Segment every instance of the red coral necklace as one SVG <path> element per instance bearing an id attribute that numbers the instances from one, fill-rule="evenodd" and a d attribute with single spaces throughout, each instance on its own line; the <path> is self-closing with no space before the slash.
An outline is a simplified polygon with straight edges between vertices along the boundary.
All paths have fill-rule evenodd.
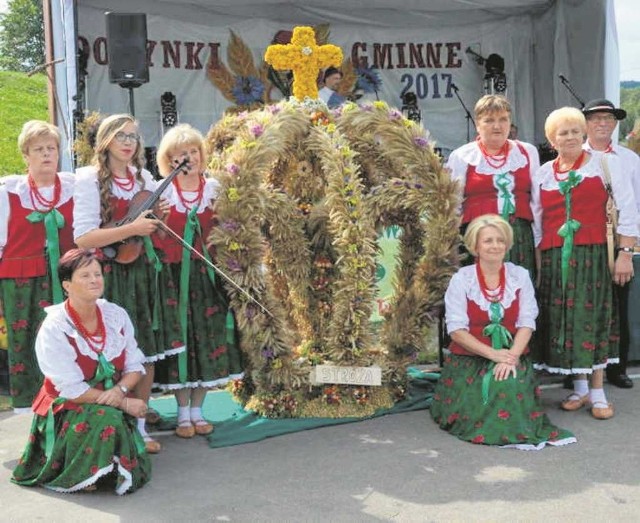
<path id="1" fill-rule="evenodd" d="M 486 281 L 479 262 L 476 262 L 476 272 L 480 288 L 483 295 L 489 302 L 501 302 L 504 296 L 506 285 L 506 273 L 504 263 L 501 267 L 499 273 L 499 283 L 497 289 L 493 289 L 492 292 L 497 290 L 497 294 L 490 294 L 490 290 L 487 285 Z"/>
<path id="2" fill-rule="evenodd" d="M 192 209 L 191 205 L 198 205 L 202 199 L 204 190 L 205 182 L 204 178 L 200 177 L 199 181 L 199 185 L 197 190 L 196 195 L 193 199 L 189 199 L 185 196 L 183 191 L 180 187 L 180 185 L 175 177 L 172 182 L 176 189 L 179 198 L 183 205 L 187 209 Z"/>
<path id="3" fill-rule="evenodd" d="M 119 177 L 114 175 L 112 179 L 114 183 L 124 191 L 128 192 L 132 190 L 135 182 L 134 177 L 130 172 L 127 172 L 126 177 Z"/>
<path id="4" fill-rule="evenodd" d="M 97 329 L 92 333 L 90 333 L 81 320 L 77 311 L 73 307 L 68 299 L 65 302 L 65 308 L 73 324 L 92 350 L 98 354 L 103 352 L 106 342 L 106 331 L 102 315 L 100 308 L 96 304 L 97 322 Z"/>
<path id="5" fill-rule="evenodd" d="M 502 167 L 507 163 L 509 152 L 509 143 L 507 140 L 496 155 L 489 154 L 485 146 L 480 137 L 477 137 L 476 140 L 479 148 L 488 165 L 495 169 L 498 169 Z"/>
<path id="6" fill-rule="evenodd" d="M 46 199 L 37 186 L 37 185 L 31 174 L 27 175 L 31 202 L 35 210 L 42 212 L 48 212 L 54 209 L 60 200 L 61 192 L 61 184 L 59 176 L 56 174 L 55 178 L 53 196 L 51 200 Z"/>
<path id="7" fill-rule="evenodd" d="M 586 151 L 583 150 L 577 159 L 572 165 L 569 169 L 561 170 L 560 167 L 560 159 L 556 158 L 553 163 L 553 170 L 556 181 L 560 181 L 558 174 L 564 174 L 568 172 L 577 170 L 581 165 L 583 160 L 586 155 Z"/>

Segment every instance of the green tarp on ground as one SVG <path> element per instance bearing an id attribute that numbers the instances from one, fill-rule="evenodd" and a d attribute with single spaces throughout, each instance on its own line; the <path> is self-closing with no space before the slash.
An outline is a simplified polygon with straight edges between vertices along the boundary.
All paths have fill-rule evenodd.
<path id="1" fill-rule="evenodd" d="M 273 419 L 261 417 L 253 412 L 244 410 L 227 392 L 221 391 L 209 393 L 203 407 L 204 417 L 215 424 L 215 431 L 209 438 L 209 447 L 215 448 L 249 443 L 284 434 L 326 426 L 355 422 L 382 416 L 423 409 L 427 409 L 430 405 L 434 387 L 439 375 L 432 373 L 426 373 L 411 367 L 408 371 L 410 379 L 406 398 L 389 409 L 381 409 L 371 416 L 360 418 L 313 418 Z M 162 431 L 175 428 L 177 411 L 175 400 L 167 398 L 156 398 L 151 401 L 151 406 L 161 414 L 163 421 L 156 427 Z"/>

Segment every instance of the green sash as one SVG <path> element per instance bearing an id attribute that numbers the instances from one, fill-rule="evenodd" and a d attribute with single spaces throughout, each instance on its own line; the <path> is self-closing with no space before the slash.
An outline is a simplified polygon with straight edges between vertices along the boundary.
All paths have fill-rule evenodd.
<path id="1" fill-rule="evenodd" d="M 34 211 L 26 217 L 29 222 L 34 223 L 44 222 L 46 238 L 46 250 L 49 261 L 49 267 L 52 286 L 52 295 L 54 304 L 61 303 L 64 299 L 61 283 L 58 277 L 58 268 L 60 256 L 60 252 L 59 235 L 58 230 L 64 227 L 65 223 L 64 216 L 55 208 L 47 212 Z"/>
<path id="2" fill-rule="evenodd" d="M 483 329 L 483 336 L 491 338 L 491 344 L 493 349 L 498 350 L 510 348 L 513 342 L 513 338 L 511 334 L 501 323 L 503 316 L 503 308 L 500 302 L 491 302 L 489 310 L 490 323 Z M 495 366 L 495 362 L 491 362 L 487 369 L 487 373 L 483 376 L 482 385 L 482 400 L 485 406 L 489 400 L 489 389 L 491 380 L 493 376 L 492 370 Z"/>

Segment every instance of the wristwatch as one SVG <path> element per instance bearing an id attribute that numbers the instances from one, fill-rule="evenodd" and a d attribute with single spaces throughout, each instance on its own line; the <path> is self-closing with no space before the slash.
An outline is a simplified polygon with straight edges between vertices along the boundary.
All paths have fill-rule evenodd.
<path id="1" fill-rule="evenodd" d="M 128 394 L 129 390 L 129 388 L 124 385 L 120 384 L 118 384 L 118 388 L 122 391 L 125 396 Z"/>
<path id="2" fill-rule="evenodd" d="M 624 247 L 619 247 L 618 250 L 619 251 L 627 253 L 632 254 L 634 253 L 634 249 L 635 248 L 626 246 Z"/>

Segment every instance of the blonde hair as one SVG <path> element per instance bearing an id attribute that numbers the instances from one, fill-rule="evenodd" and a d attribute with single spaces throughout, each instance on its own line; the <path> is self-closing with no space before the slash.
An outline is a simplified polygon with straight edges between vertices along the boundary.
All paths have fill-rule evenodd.
<path id="1" fill-rule="evenodd" d="M 203 171 L 206 164 L 206 156 L 203 136 L 198 130 L 187 124 L 182 124 L 170 129 L 163 137 L 159 145 L 156 156 L 159 173 L 165 178 L 173 169 L 173 165 L 171 161 L 171 153 L 181 146 L 186 146 L 193 145 L 199 148 Z"/>
<path id="2" fill-rule="evenodd" d="M 18 138 L 18 147 L 23 155 L 27 155 L 30 143 L 34 140 L 40 138 L 53 138 L 56 142 L 58 149 L 60 145 L 60 134 L 58 129 L 53 125 L 41 120 L 30 120 L 24 124 Z"/>
<path id="3" fill-rule="evenodd" d="M 584 115 L 579 109 L 572 107 L 562 107 L 551 112 L 546 119 L 544 129 L 547 140 L 552 144 L 555 140 L 555 135 L 559 126 L 564 123 L 574 124 L 579 124 L 584 134 L 586 134 L 586 120 Z"/>
<path id="4" fill-rule="evenodd" d="M 501 95 L 485 95 L 479 99 L 474 108 L 475 119 L 479 119 L 487 114 L 488 114 L 506 111 L 511 117 L 511 105 L 507 98 Z"/>
<path id="5" fill-rule="evenodd" d="M 463 238 L 464 245 L 472 256 L 477 256 L 477 248 L 478 237 L 481 230 L 487 227 L 493 227 L 497 229 L 505 240 L 507 252 L 513 246 L 513 232 L 512 228 L 508 222 L 500 216 L 496 214 L 486 214 L 477 217 L 469 223 Z"/>
<path id="6" fill-rule="evenodd" d="M 115 138 L 116 134 L 121 131 L 126 125 L 131 123 L 137 126 L 137 122 L 134 117 L 128 114 L 115 114 L 104 119 L 100 124 L 97 132 L 95 149 L 92 164 L 98 170 L 98 175 L 100 198 L 100 209 L 101 219 L 103 224 L 109 222 L 112 216 L 111 201 L 111 181 L 113 177 L 109 163 L 109 153 L 108 149 Z M 140 137 L 137 142 L 137 148 L 131 161 L 131 165 L 136 168 L 136 179 L 140 188 L 144 187 L 144 181 L 141 174 L 142 169 L 144 166 L 144 147 Z"/>

